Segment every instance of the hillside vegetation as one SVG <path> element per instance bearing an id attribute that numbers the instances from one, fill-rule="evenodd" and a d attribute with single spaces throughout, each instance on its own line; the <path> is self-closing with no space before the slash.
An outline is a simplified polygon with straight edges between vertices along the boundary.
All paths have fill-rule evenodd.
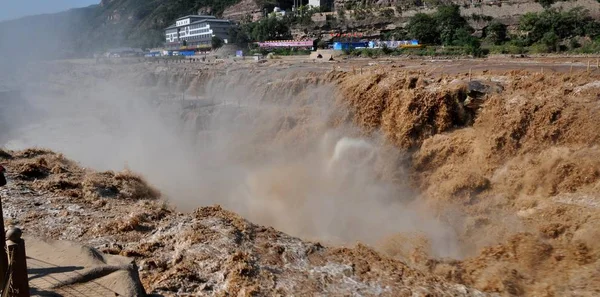
<path id="1" fill-rule="evenodd" d="M 160 45 L 162 41 L 162 30 L 183 15 L 202 13 L 220 16 L 226 8 L 240 1 L 238 0 L 102 0 L 101 4 L 83 8 L 70 10 L 62 13 L 33 16 L 5 22 L 0 22 L 0 38 L 13 42 L 0 44 L 0 54 L 18 56 L 28 58 L 42 56 L 83 56 L 96 52 L 100 52 L 108 48 L 118 46 L 152 47 Z M 18 35 L 12 34 L 18 30 L 24 30 L 31 33 L 25 35 Z"/>
<path id="2" fill-rule="evenodd" d="M 549 7 L 546 2 L 539 4 L 547 8 L 541 12 L 523 14 L 515 29 L 524 35 L 511 35 L 505 24 L 488 16 L 463 14 L 458 6 L 448 5 L 448 1 L 408 3 L 404 1 L 376 4 L 370 1 L 336 1 L 336 11 L 321 24 L 315 23 L 312 17 L 321 13 L 317 10 L 301 9 L 299 14 L 278 19 L 265 19 L 258 22 L 249 22 L 250 14 L 242 22 L 244 26 L 232 32 L 231 41 L 243 44 L 257 40 L 300 38 L 305 37 L 316 38 L 331 31 L 346 32 L 371 32 L 372 37 L 380 36 L 385 39 L 396 39 L 415 38 L 427 44 L 463 47 L 465 53 L 476 55 L 483 53 L 479 49 L 482 45 L 494 52 L 517 54 L 528 52 L 548 52 L 568 50 L 595 52 L 598 47 L 596 39 L 600 31 L 600 26 L 585 10 L 577 9 L 559 10 Z M 55 57 L 83 57 L 102 52 L 109 48 L 123 46 L 148 48 L 161 46 L 163 30 L 181 16 L 200 13 L 222 16 L 225 10 L 237 4 L 254 1 L 256 7 L 271 10 L 275 5 L 289 10 L 292 0 L 102 0 L 99 4 L 56 14 L 34 16 L 0 23 L 0 38 L 11 41 L 0 43 L 0 54 L 17 58 Z M 438 9 L 408 17 L 403 11 L 415 6 L 439 7 Z M 479 30 L 483 38 L 475 38 L 470 35 Z M 14 35 L 19 30 L 30 32 L 25 35 Z"/>
<path id="3" fill-rule="evenodd" d="M 159 45 L 162 40 L 160 37 L 163 29 L 171 24 L 179 17 L 186 15 L 201 13 L 220 16 L 226 8 L 239 2 L 241 0 L 177 0 L 173 1 L 167 0 L 113 0 L 111 1 L 103 1 L 101 5 L 96 8 L 94 23 L 96 28 L 102 28 L 99 33 L 100 40 L 103 40 L 110 44 L 128 44 L 134 46 L 146 47 Z"/>

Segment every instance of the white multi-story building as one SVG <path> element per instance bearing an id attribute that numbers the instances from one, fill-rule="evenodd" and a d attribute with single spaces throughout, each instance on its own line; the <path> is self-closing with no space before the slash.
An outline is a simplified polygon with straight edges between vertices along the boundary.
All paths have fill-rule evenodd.
<path id="1" fill-rule="evenodd" d="M 218 37 L 227 43 L 229 38 L 229 30 L 232 25 L 229 20 L 218 19 L 214 16 L 202 15 L 190 15 L 177 19 L 175 24 L 165 29 L 166 47 L 170 49 L 179 49 L 184 46 L 188 49 L 194 49 L 211 48 L 212 37 Z"/>

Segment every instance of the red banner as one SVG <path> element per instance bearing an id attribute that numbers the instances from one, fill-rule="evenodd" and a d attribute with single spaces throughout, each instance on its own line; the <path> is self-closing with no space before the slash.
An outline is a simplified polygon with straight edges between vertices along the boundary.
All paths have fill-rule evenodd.
<path id="1" fill-rule="evenodd" d="M 364 35 L 361 33 L 356 32 L 352 33 L 342 33 L 344 34 L 336 33 L 331 33 L 330 36 L 333 37 L 361 37 Z"/>
<path id="2" fill-rule="evenodd" d="M 273 41 L 257 42 L 260 47 L 312 47 L 313 45 L 313 41 L 309 40 L 305 40 L 299 41 L 289 40 L 291 41 Z"/>

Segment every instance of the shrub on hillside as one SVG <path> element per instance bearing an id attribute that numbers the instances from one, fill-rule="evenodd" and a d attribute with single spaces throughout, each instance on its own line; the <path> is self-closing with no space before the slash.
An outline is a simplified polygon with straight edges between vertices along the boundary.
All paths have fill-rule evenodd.
<path id="1" fill-rule="evenodd" d="M 545 9 L 549 9 L 555 2 L 555 0 L 536 0 L 534 1 L 538 3 Z"/>
<path id="2" fill-rule="evenodd" d="M 211 41 L 212 45 L 212 49 L 217 49 L 223 46 L 224 42 L 223 39 L 219 38 L 220 37 L 213 36 Z"/>
<path id="3" fill-rule="evenodd" d="M 435 19 L 430 15 L 422 13 L 418 13 L 410 19 L 407 28 L 408 33 L 410 37 L 418 40 L 424 44 L 439 44 L 439 33 L 435 24 Z"/>
<path id="4" fill-rule="evenodd" d="M 579 36 L 587 36 L 591 38 L 595 38 L 600 35 L 600 24 L 590 16 L 588 11 L 580 7 L 566 11 L 562 11 L 554 9 L 549 9 L 539 13 L 528 13 L 522 16 L 519 23 L 519 29 L 523 32 L 526 37 L 524 39 L 527 45 L 538 43 L 548 44 L 550 42 L 554 42 L 554 36 L 560 40 L 568 39 Z"/>
<path id="5" fill-rule="evenodd" d="M 495 45 L 499 45 L 507 41 L 507 26 L 497 21 L 493 21 L 485 28 L 484 32 L 486 37 L 488 41 Z"/>
<path id="6" fill-rule="evenodd" d="M 407 26 L 408 35 L 412 38 L 419 40 L 422 44 L 438 44 L 449 45 L 456 44 L 457 40 L 464 37 L 465 32 L 470 35 L 474 30 L 468 24 L 465 18 L 461 16 L 459 6 L 455 5 L 450 5 L 446 6 L 439 6 L 434 14 L 431 15 L 420 13 L 411 18 Z"/>

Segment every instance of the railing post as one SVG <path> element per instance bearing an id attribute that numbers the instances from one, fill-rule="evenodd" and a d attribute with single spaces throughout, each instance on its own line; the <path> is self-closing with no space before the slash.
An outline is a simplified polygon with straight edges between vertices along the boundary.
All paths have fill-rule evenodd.
<path id="1" fill-rule="evenodd" d="M 5 229 L 3 215 L 3 211 L 1 197 L 0 198 L 0 236 L 2 245 L 0 248 L 0 288 L 5 288 L 5 276 L 8 270 L 8 261 L 6 244 Z"/>
<path id="2" fill-rule="evenodd" d="M 18 228 L 13 227 L 6 233 L 7 239 L 6 243 L 11 264 L 12 270 L 12 276 L 10 277 L 11 283 L 9 287 L 10 292 L 8 296 L 15 297 L 30 297 L 30 290 L 28 282 L 27 264 L 26 259 L 25 245 L 24 241 L 21 237 L 23 232 Z"/>
<path id="3" fill-rule="evenodd" d="M 0 196 L 0 237 L 1 241 L 0 254 L 0 288 L 5 288 L 5 277 L 7 273 L 8 269 L 8 259 L 6 251 L 6 242 L 4 221 L 3 214 L 2 202 Z M 0 165 L 0 187 L 5 186 L 7 182 L 4 175 L 6 171 L 4 167 Z"/>

